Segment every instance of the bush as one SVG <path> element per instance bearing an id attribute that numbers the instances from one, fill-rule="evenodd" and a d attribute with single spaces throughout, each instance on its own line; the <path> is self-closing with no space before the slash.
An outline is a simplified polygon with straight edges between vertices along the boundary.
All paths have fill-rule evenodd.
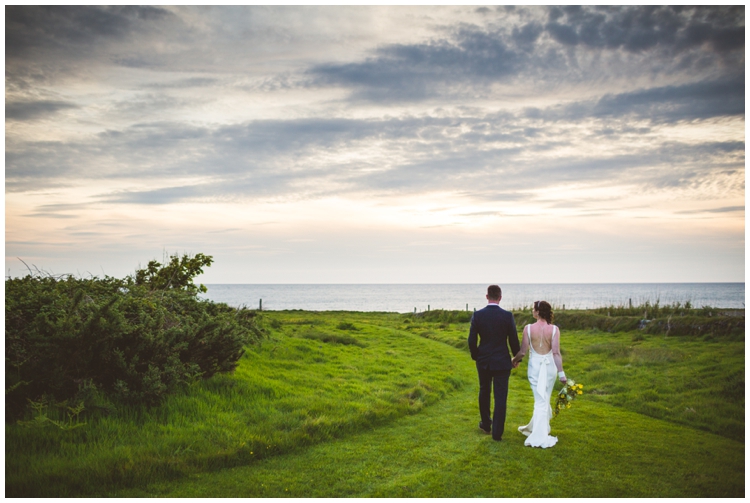
<path id="1" fill-rule="evenodd" d="M 425 321 L 431 322 L 454 323 L 466 323 L 471 320 L 473 313 L 468 311 L 442 310 L 438 309 L 419 313 L 413 316 L 420 318 Z"/>
<path id="2" fill-rule="evenodd" d="M 151 290 L 179 289 L 195 293 L 205 293 L 208 289 L 202 284 L 196 286 L 193 282 L 193 278 L 203 273 L 203 267 L 212 265 L 213 257 L 199 253 L 193 257 L 187 254 L 180 257 L 176 255 L 170 255 L 168 263 L 163 265 L 155 260 L 150 261 L 145 269 L 138 269 L 130 279 L 137 285 L 146 286 Z"/>
<path id="3" fill-rule="evenodd" d="M 596 314 L 596 310 L 572 310 L 568 311 L 559 311 L 554 314 L 554 323 L 559 326 L 562 331 L 569 330 L 598 330 L 606 332 L 624 332 L 637 331 L 644 334 L 679 336 L 702 336 L 707 337 L 711 340 L 722 339 L 742 341 L 745 335 L 744 316 L 704 316 L 693 314 L 676 316 L 668 315 L 664 317 L 645 320 L 641 317 L 624 315 L 610 316 L 602 314 Z M 513 312 L 519 332 L 526 324 L 536 322 L 529 312 Z M 633 340 L 643 340 L 642 335 Z M 718 310 L 708 311 L 716 314 Z M 702 313 L 696 310 L 693 312 Z"/>
<path id="4" fill-rule="evenodd" d="M 6 280 L 6 324 L 5 329 L 6 357 L 6 418 L 20 416 L 29 401 L 76 400 L 97 390 L 117 402 L 155 404 L 183 383 L 234 370 L 247 345 L 260 339 L 265 333 L 257 312 L 198 299 L 191 279 L 181 275 L 182 287 L 177 289 L 174 283 L 160 290 L 147 281 L 136 282 L 132 276 L 122 280 L 109 277 L 82 279 L 71 277 L 29 276 Z"/>
<path id="5" fill-rule="evenodd" d="M 722 317 L 685 316 L 677 318 L 673 317 L 653 320 L 645 326 L 645 332 L 652 334 L 665 334 L 673 336 L 705 336 L 710 340 L 723 339 L 741 341 L 745 339 L 745 326 L 744 317 Z"/>

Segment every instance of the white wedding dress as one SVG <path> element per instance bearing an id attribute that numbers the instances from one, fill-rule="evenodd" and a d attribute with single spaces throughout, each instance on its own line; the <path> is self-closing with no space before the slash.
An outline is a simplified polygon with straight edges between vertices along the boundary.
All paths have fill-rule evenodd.
<path id="1" fill-rule="evenodd" d="M 527 446 L 546 448 L 554 446 L 558 441 L 557 437 L 550 436 L 550 427 L 549 423 L 552 416 L 552 409 L 550 403 L 551 394 L 557 376 L 557 372 L 553 357 L 552 349 L 549 353 L 543 355 L 536 352 L 531 344 L 530 331 L 529 327 L 529 348 L 528 377 L 534 396 L 534 409 L 531 421 L 527 425 L 521 426 L 517 429 L 528 437 L 523 444 Z M 556 328 L 553 324 L 552 341 L 556 334 Z"/>

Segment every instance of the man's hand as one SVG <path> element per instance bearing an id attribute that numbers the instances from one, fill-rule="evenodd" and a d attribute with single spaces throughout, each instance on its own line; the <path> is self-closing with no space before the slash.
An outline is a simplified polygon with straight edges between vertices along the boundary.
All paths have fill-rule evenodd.
<path id="1" fill-rule="evenodd" d="M 513 359 L 512 364 L 513 368 L 518 368 L 518 367 L 520 364 L 521 360 L 516 361 L 514 360 Z"/>

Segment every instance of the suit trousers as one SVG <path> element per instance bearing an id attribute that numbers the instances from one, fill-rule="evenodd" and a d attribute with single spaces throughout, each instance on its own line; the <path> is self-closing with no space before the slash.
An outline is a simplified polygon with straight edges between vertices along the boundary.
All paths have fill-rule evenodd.
<path id="1" fill-rule="evenodd" d="M 504 430 L 506 416 L 506 412 L 510 369 L 496 370 L 482 369 L 478 368 L 479 383 L 480 385 L 478 401 L 481 420 L 484 427 L 490 424 L 490 400 L 494 385 L 494 410 L 492 416 L 492 436 L 494 440 L 501 440 Z"/>

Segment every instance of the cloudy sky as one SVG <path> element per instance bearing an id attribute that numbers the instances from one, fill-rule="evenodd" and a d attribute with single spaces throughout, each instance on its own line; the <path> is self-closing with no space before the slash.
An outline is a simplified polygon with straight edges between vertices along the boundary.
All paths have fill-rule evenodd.
<path id="1" fill-rule="evenodd" d="M 9 7 L 5 7 L 5 119 L 6 275 L 25 275 L 24 262 L 49 272 L 121 277 L 167 253 L 206 253 L 216 260 L 200 280 L 205 283 L 479 283 L 744 281 L 745 222 L 744 7 L 346 7 Z"/>

